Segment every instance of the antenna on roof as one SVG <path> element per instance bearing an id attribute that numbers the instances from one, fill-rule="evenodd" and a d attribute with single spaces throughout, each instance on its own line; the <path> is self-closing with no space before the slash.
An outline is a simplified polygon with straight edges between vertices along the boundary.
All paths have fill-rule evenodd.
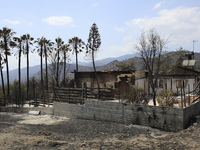
<path id="1" fill-rule="evenodd" d="M 200 42 L 197 40 L 193 40 L 193 53 L 194 51 L 194 43 L 196 42 Z"/>

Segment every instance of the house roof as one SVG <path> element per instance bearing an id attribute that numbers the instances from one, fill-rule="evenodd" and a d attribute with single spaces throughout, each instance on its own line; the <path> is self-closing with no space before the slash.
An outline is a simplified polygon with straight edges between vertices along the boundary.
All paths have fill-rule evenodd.
<path id="1" fill-rule="evenodd" d="M 188 74 L 189 76 L 189 74 L 193 75 L 191 74 L 196 75 L 200 74 L 200 72 L 196 70 L 186 67 L 182 66 L 176 66 L 177 68 L 175 70 L 174 75 L 178 74 L 176 75 L 184 74 L 184 75 Z"/>

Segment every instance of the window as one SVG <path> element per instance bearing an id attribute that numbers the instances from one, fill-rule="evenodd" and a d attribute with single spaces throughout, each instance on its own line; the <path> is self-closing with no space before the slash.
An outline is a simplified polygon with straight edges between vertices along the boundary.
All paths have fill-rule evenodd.
<path id="1" fill-rule="evenodd" d="M 179 88 L 183 87 L 183 82 L 185 81 L 181 80 L 177 80 L 176 83 L 176 87 Z"/>

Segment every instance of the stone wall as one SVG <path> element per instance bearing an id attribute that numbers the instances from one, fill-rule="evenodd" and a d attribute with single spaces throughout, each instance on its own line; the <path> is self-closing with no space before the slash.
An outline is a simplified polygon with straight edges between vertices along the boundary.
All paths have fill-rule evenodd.
<path id="1" fill-rule="evenodd" d="M 107 102 L 91 100 L 87 100 L 86 102 L 85 100 L 85 106 L 69 104 L 66 103 L 54 102 L 54 115 L 64 116 L 72 118 L 79 118 L 95 120 L 109 121 L 112 122 L 128 124 L 135 124 L 148 126 L 157 128 L 162 129 L 168 131 L 178 131 L 183 129 L 184 127 L 183 116 L 183 109 L 174 108 L 166 107 L 151 106 L 143 105 L 135 105 L 119 103 L 111 102 Z"/>

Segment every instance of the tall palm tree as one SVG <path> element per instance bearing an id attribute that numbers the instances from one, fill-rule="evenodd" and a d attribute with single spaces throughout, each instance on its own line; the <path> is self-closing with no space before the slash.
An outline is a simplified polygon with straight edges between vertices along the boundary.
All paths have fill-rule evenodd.
<path id="1" fill-rule="evenodd" d="M 82 40 L 82 39 L 77 38 L 79 37 L 75 37 L 71 39 L 70 38 L 68 42 L 71 47 L 73 54 L 75 53 L 76 57 L 76 71 L 78 71 L 78 53 L 79 53 L 83 51 L 81 50 L 85 48 L 83 47 L 85 44 Z"/>
<path id="2" fill-rule="evenodd" d="M 54 43 L 49 40 L 48 41 L 45 37 L 43 41 L 44 43 L 43 42 L 44 47 L 44 51 L 45 63 L 46 68 L 45 66 L 46 76 L 46 81 L 45 79 L 46 83 L 46 89 L 48 92 L 48 65 L 47 60 L 49 55 L 52 51 L 52 46 Z"/>
<path id="3" fill-rule="evenodd" d="M 18 53 L 18 69 L 19 83 L 19 103 L 21 100 L 21 53 L 23 52 L 24 48 L 24 42 L 25 36 L 21 36 L 20 38 L 16 37 L 13 38 L 16 43 L 16 44 L 19 49 L 16 53 L 17 55 Z"/>
<path id="4" fill-rule="evenodd" d="M 29 53 L 30 49 L 29 49 L 31 44 L 32 45 L 33 45 L 32 41 L 35 39 L 29 35 L 31 34 L 27 34 L 22 36 L 26 39 L 24 39 L 25 41 L 26 46 L 25 53 L 27 56 L 27 99 L 29 99 Z"/>
<path id="5" fill-rule="evenodd" d="M 60 50 L 62 47 L 64 43 L 64 41 L 61 41 L 63 40 L 59 37 L 55 39 L 56 43 L 57 57 L 57 66 L 56 70 L 57 68 L 56 73 L 56 82 L 58 88 L 59 86 L 59 69 L 60 61 L 59 63 L 60 59 Z"/>
<path id="6" fill-rule="evenodd" d="M 8 89 L 7 93 L 9 98 L 10 94 L 9 81 L 9 69 L 8 60 L 8 56 L 11 55 L 10 50 L 10 46 L 12 49 L 15 45 L 15 44 L 12 40 L 12 36 L 16 33 L 12 31 L 13 30 L 6 27 L 3 27 L 3 29 L 0 29 L 0 38 L 2 39 L 0 45 L 1 47 L 4 51 L 6 64 L 7 74 L 7 85 Z"/>

